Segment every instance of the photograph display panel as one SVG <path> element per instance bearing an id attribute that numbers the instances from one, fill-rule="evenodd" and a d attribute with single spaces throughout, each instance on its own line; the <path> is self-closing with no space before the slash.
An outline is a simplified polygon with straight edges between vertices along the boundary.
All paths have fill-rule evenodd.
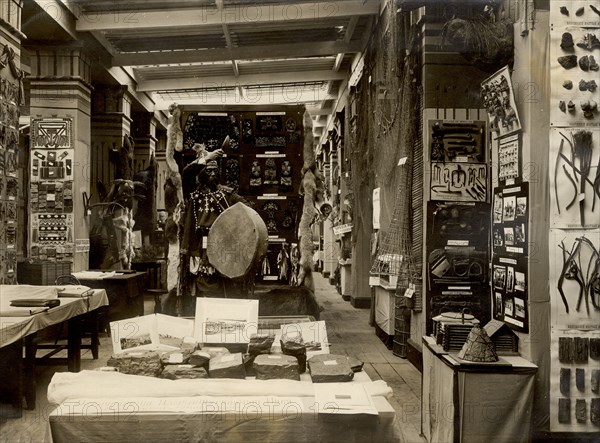
<path id="1" fill-rule="evenodd" d="M 530 247 L 529 234 L 529 183 L 525 182 L 515 185 L 495 188 L 492 215 L 492 245 L 493 257 L 492 266 L 493 318 L 503 321 L 508 324 L 511 328 L 521 332 L 528 332 L 529 326 L 528 288 L 529 254 Z"/>

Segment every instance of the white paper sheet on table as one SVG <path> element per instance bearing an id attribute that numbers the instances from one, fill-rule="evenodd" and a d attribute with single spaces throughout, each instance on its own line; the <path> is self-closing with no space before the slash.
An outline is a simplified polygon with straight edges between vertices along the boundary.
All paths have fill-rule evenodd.
<path id="1" fill-rule="evenodd" d="M 47 311 L 51 308 L 45 307 L 9 307 L 0 307 L 0 317 L 27 317 L 43 312 Z"/>
<path id="2" fill-rule="evenodd" d="M 79 279 L 96 280 L 100 280 L 113 277 L 118 274 L 114 271 L 105 272 L 99 271 L 82 271 L 71 274 Z"/>
<path id="3" fill-rule="evenodd" d="M 63 298 L 77 298 L 86 297 L 92 295 L 94 292 L 90 287 L 81 285 L 64 285 L 62 286 L 56 286 L 58 293 L 58 297 Z"/>
<path id="4" fill-rule="evenodd" d="M 61 372 L 55 373 L 48 387 L 48 399 L 50 403 L 59 404 L 66 400 L 84 397 L 104 398 L 155 397 L 213 396 L 259 396 L 267 392 L 271 395 L 285 397 L 313 397 L 315 384 L 306 381 L 276 380 L 194 379 L 171 380 L 109 372 L 83 370 L 79 373 Z M 357 373 L 355 378 L 364 380 L 361 384 L 371 396 L 387 396 L 393 394 L 391 389 L 383 380 L 369 381 L 367 374 Z M 359 383 L 358 380 L 344 384 L 344 387 Z"/>
<path id="5" fill-rule="evenodd" d="M 362 384 L 340 383 L 316 383 L 314 385 L 316 405 L 317 403 L 320 413 L 339 414 L 360 414 L 358 413 L 377 415 L 377 410 L 373 403 L 372 399 Z"/>

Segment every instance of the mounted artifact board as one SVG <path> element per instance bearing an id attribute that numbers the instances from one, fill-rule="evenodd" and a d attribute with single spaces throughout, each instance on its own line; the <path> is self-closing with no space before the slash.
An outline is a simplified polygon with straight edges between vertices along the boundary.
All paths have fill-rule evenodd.
<path id="1" fill-rule="evenodd" d="M 600 31 L 600 14 L 594 2 L 576 0 L 568 2 L 550 1 L 550 64 L 548 81 L 550 89 L 550 122 L 548 167 L 550 208 L 549 257 L 550 320 L 549 426 L 551 432 L 575 433 L 582 438 L 600 431 L 600 162 L 600 90 L 598 86 L 598 55 Z"/>
<path id="2" fill-rule="evenodd" d="M 304 136 L 303 121 L 304 108 L 300 106 L 274 106 L 268 108 L 264 107 L 232 109 L 219 112 L 206 112 L 185 108 L 182 114 L 183 140 L 184 150 L 179 158 L 180 169 L 195 158 L 195 151 L 191 148 L 197 143 L 204 144 L 208 152 L 220 148 L 225 137 L 230 136 L 230 145 L 220 163 L 220 183 L 233 189 L 247 201 L 263 220 L 267 228 L 268 248 L 260 270 L 263 279 L 289 282 L 292 265 L 290 261 L 292 244 L 297 242 L 298 223 L 301 215 L 302 201 L 298 191 L 300 186 L 303 161 L 302 153 Z M 284 267 L 282 261 L 288 261 Z"/>

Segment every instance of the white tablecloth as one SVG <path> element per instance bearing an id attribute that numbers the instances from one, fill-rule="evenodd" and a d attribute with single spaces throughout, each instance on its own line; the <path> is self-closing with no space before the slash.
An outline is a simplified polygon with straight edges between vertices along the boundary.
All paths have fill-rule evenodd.
<path id="1" fill-rule="evenodd" d="M 108 298 L 105 289 L 96 289 L 91 296 L 83 298 L 61 298 L 61 305 L 43 312 L 36 314 L 22 317 L 14 316 L 0 316 L 0 347 L 6 346 L 16 342 L 26 336 L 34 333 L 52 325 L 57 324 L 75 317 L 97 309 L 102 306 L 108 305 Z M 27 292 L 27 286 L 16 286 L 21 287 Z"/>
<path id="2" fill-rule="evenodd" d="M 191 441 L 256 443 L 271 442 L 399 442 L 394 423 L 394 410 L 384 397 L 391 389 L 382 381 L 371 382 L 366 372 L 355 374 L 355 380 L 346 384 L 363 384 L 371 396 L 377 414 L 328 412 L 328 404 L 320 404 L 308 375 L 303 373 L 303 381 L 271 380 L 266 381 L 219 379 L 191 380 L 167 380 L 96 371 L 83 371 L 77 374 L 71 373 L 55 374 L 49 390 L 50 402 L 63 401 L 48 417 L 53 443 L 78 441 L 95 442 L 121 442 L 146 441 L 170 443 Z M 128 380 L 124 386 L 118 379 Z"/>

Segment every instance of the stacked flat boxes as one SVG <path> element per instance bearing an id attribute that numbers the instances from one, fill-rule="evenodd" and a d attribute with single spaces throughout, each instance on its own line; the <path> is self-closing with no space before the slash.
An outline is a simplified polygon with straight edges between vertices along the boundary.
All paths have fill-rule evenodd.
<path id="1" fill-rule="evenodd" d="M 72 272 L 72 262 L 66 261 L 62 261 L 52 262 L 48 261 L 30 262 L 18 262 L 18 281 L 20 284 L 41 285 L 53 285 L 57 277 L 64 275 L 70 275 Z"/>

